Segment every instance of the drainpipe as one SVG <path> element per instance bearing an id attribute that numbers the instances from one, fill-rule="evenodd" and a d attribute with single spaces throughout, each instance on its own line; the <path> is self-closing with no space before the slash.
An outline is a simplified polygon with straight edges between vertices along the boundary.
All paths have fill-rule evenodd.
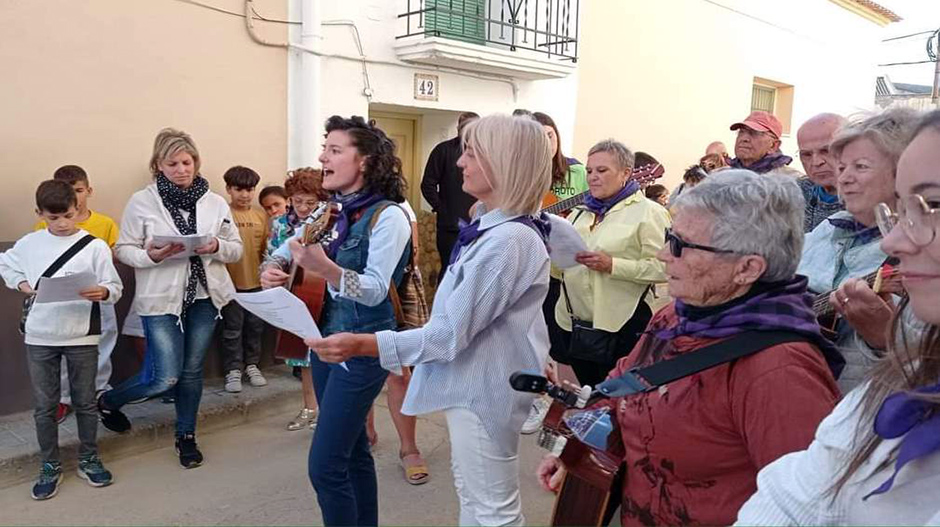
<path id="1" fill-rule="evenodd" d="M 321 14 L 318 0 L 292 0 L 291 5 L 291 18 L 295 20 L 299 17 L 302 21 L 300 28 L 291 28 L 290 41 L 316 53 L 309 53 L 296 49 L 290 49 L 288 55 L 288 168 L 292 169 L 300 167 L 320 165 L 317 159 L 321 150 L 322 124 L 319 81 L 321 77 L 321 58 L 317 53 L 321 47 Z"/>

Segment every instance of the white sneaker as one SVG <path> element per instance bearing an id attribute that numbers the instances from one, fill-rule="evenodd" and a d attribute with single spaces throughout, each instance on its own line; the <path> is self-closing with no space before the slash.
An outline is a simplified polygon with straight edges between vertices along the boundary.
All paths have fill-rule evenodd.
<path id="1" fill-rule="evenodd" d="M 521 433 L 527 435 L 537 432 L 541 427 L 542 422 L 549 408 L 551 403 L 543 397 L 537 397 L 533 402 L 530 412 L 522 428 Z"/>
<path id="2" fill-rule="evenodd" d="M 225 377 L 225 391 L 232 393 L 237 393 L 242 391 L 242 384 L 241 380 L 242 376 L 242 372 L 236 369 L 228 372 Z"/>
<path id="3" fill-rule="evenodd" d="M 255 387 L 259 387 L 267 385 L 267 381 L 260 371 L 256 365 L 247 365 L 245 372 L 249 379 L 250 384 Z"/>

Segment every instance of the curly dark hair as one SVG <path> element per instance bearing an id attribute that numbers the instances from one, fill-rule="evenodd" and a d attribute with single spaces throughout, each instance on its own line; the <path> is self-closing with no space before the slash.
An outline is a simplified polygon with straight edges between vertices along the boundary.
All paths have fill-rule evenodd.
<path id="1" fill-rule="evenodd" d="M 405 202 L 406 182 L 402 173 L 402 163 L 395 153 L 395 145 L 383 130 L 377 127 L 372 119 L 367 122 L 362 116 L 352 116 L 350 119 L 335 115 L 327 119 L 325 126 L 327 134 L 336 131 L 344 131 L 349 135 L 359 154 L 366 157 L 363 176 L 365 182 L 364 187 L 366 191 L 384 196 L 388 199 L 397 203 Z"/>

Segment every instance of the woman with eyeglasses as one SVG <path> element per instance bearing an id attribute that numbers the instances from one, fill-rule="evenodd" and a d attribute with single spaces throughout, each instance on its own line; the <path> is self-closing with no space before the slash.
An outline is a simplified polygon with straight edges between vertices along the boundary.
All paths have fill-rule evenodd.
<path id="1" fill-rule="evenodd" d="M 940 487 L 940 301 L 940 211 L 940 110 L 927 114 L 916 128 L 913 140 L 900 157 L 895 184 L 896 205 L 878 204 L 876 213 L 883 236 L 881 248 L 899 261 L 899 269 L 908 294 L 892 321 L 887 357 L 877 364 L 864 384 L 849 393 L 820 426 L 809 449 L 786 456 L 762 470 L 758 478 L 758 491 L 740 510 L 737 522 L 743 525 L 940 525 L 940 501 L 936 490 Z M 841 288 L 836 294 L 854 294 Z"/>
<path id="2" fill-rule="evenodd" d="M 620 437 L 625 468 L 620 525 L 727 525 L 733 522 L 738 509 L 756 489 L 757 471 L 781 456 L 807 447 L 819 422 L 832 410 L 839 395 L 831 369 L 836 367 L 837 353 L 822 335 L 806 299 L 806 279 L 794 274 L 803 239 L 803 202 L 800 189 L 793 178 L 773 177 L 731 168 L 683 193 L 674 205 L 672 230 L 666 232 L 667 244 L 656 256 L 664 265 L 673 302 L 657 312 L 631 354 L 619 362 L 609 377 L 619 377 L 634 367 L 642 368 L 668 360 L 695 360 L 697 352 L 730 338 L 753 339 L 763 332 L 785 332 L 793 341 L 771 344 L 753 354 L 715 366 L 646 392 L 605 401 Z M 549 455 L 537 473 L 544 488 L 554 490 L 561 462 Z"/>
<path id="3" fill-rule="evenodd" d="M 587 161 L 587 177 L 589 193 L 583 204 L 569 214 L 568 219 L 584 240 L 589 250 L 578 254 L 576 258 L 580 265 L 565 270 L 561 282 L 561 294 L 555 305 L 554 317 L 561 330 L 555 336 L 562 344 L 553 343 L 553 356 L 557 361 L 571 365 L 580 383 L 592 386 L 602 381 L 620 358 L 630 352 L 652 315 L 649 291 L 655 284 L 664 282 L 663 265 L 654 255 L 663 247 L 663 233 L 670 221 L 668 212 L 659 204 L 646 199 L 638 183 L 630 179 L 634 165 L 634 155 L 623 143 L 605 139 L 590 149 Z M 593 336 L 599 337 L 592 342 L 588 342 Z"/>
<path id="4" fill-rule="evenodd" d="M 837 189 L 846 209 L 830 216 L 808 234 L 797 273 L 809 277 L 809 290 L 821 296 L 846 284 L 849 294 L 830 295 L 830 305 L 844 316 L 833 326 L 835 344 L 846 360 L 846 366 L 839 379 L 839 386 L 845 394 L 860 383 L 886 346 L 887 324 L 894 312 L 893 303 L 884 301 L 876 295 L 854 295 L 860 279 L 870 275 L 886 263 L 888 256 L 880 247 L 881 236 L 875 218 L 875 205 L 881 202 L 894 206 L 894 185 L 897 162 L 917 121 L 918 113 L 910 108 L 894 108 L 842 127 L 836 134 L 830 146 L 830 152 L 837 161 Z"/>

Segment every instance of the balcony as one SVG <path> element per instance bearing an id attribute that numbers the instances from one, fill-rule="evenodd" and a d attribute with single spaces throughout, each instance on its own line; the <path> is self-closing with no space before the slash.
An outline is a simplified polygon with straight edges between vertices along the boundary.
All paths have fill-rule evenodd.
<path id="1" fill-rule="evenodd" d="M 547 79 L 564 77 L 575 71 L 578 53 L 579 12 L 580 0 L 400 0 L 407 11 L 398 16 L 401 29 L 395 49 L 400 59 L 407 62 L 448 67 L 471 71 L 490 73 L 522 79 Z"/>

